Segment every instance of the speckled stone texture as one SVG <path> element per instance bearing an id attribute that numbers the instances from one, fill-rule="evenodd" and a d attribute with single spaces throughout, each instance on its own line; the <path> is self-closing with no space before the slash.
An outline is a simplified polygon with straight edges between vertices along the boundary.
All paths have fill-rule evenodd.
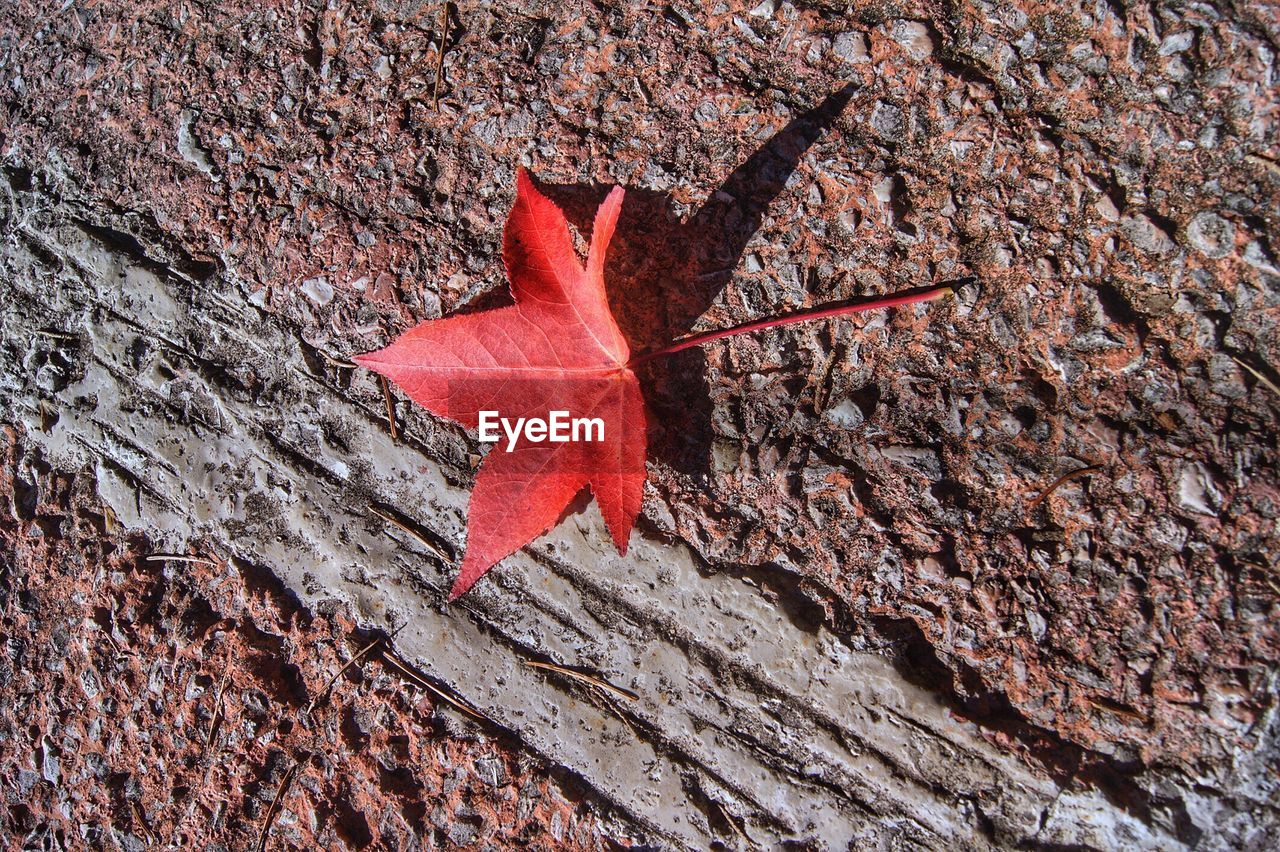
<path id="1" fill-rule="evenodd" d="M 949 697 L 998 741 L 1064 777 L 1107 778 L 1160 769 L 1231 796 L 1244 814 L 1237 839 L 1276 824 L 1277 774 L 1241 770 L 1242 756 L 1275 750 L 1280 532 L 1278 458 L 1280 146 L 1276 129 L 1279 11 L 1273 3 L 900 4 L 765 3 L 449 5 L 443 33 L 440 5 L 97 4 L 53 9 L 15 1 L 0 31 L 0 155 L 12 181 L 55 194 L 72 186 L 182 260 L 191 276 L 223 274 L 317 350 L 341 357 L 375 348 L 421 319 L 500 304 L 505 297 L 498 247 L 517 165 L 528 165 L 581 227 L 609 184 L 630 189 L 609 274 L 618 315 L 639 346 L 810 305 L 945 282 L 958 287 L 954 301 L 877 316 L 738 338 L 652 366 L 645 388 L 657 417 L 643 527 L 687 541 L 713 570 L 740 572 L 768 594 L 814 606 L 851 646 L 893 654 L 917 681 Z M 465 483 L 478 445 L 404 404 L 398 414 Z M 1185 842 L 1205 831 L 1190 805 L 1172 804 Z M 349 391 L 375 406 L 377 385 L 355 378 Z M 1033 503 L 1060 475 L 1093 468 Z M 59 364 L 32 365 L 56 384 Z"/>
<path id="2" fill-rule="evenodd" d="M 123 538 L 86 477 L 62 477 L 17 450 L 12 430 L 0 437 L 0 620 L 6 648 L 0 667 L 0 772 L 5 782 L 0 830 L 6 849 L 255 849 L 280 786 L 288 778 L 270 833 L 271 849 L 371 848 L 584 849 L 618 848 L 602 837 L 597 820 L 567 797 L 547 771 L 481 730 L 457 726 L 455 713 L 374 652 L 343 669 L 370 641 L 343 612 L 307 614 L 275 580 L 246 566 L 147 560 L 154 553 L 146 541 Z"/>

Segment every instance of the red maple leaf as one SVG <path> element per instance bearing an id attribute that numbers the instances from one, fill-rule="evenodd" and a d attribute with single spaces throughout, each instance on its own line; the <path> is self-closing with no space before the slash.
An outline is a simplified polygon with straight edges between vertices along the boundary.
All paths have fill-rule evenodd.
<path id="1" fill-rule="evenodd" d="M 469 429 L 479 426 L 482 412 L 497 412 L 507 423 L 538 418 L 545 423 L 553 412 L 563 412 L 576 421 L 601 421 L 602 439 L 553 442 L 526 431 L 506 436 L 484 457 L 469 504 L 467 545 L 461 571 L 449 595 L 452 600 L 467 591 L 492 566 L 549 529 L 584 486 L 590 486 L 619 553 L 625 554 L 630 532 L 641 507 L 646 457 L 646 417 L 640 385 L 633 368 L 646 360 L 731 335 L 789 323 L 937 298 L 951 291 L 943 288 L 860 304 L 806 312 L 695 336 L 635 358 L 608 307 L 603 272 L 607 247 L 615 229 L 625 191 L 614 187 L 596 213 L 585 269 L 577 257 L 565 216 L 519 169 L 515 204 L 505 226 L 503 255 L 515 305 L 421 323 L 383 349 L 355 357 L 356 362 L 393 380 L 418 404 Z M 581 436 L 597 437 L 585 424 Z"/>
<path id="2" fill-rule="evenodd" d="M 468 509 L 468 540 L 461 572 L 451 592 L 451 600 L 467 590 L 492 566 L 550 528 L 582 487 L 590 485 L 619 552 L 625 553 L 631 528 L 640 508 L 645 474 L 646 420 L 639 382 L 628 364 L 631 352 L 608 307 L 603 275 L 606 249 L 614 231 L 625 191 L 615 187 L 597 211 L 586 268 L 579 262 L 563 212 L 538 191 L 523 168 L 518 172 L 516 201 L 505 227 L 503 255 L 515 305 L 505 308 L 421 323 L 382 350 L 357 357 L 356 362 L 397 382 L 414 401 L 438 415 L 475 429 L 481 411 L 494 410 L 507 420 L 548 417 L 551 411 L 569 411 L 574 418 L 602 419 L 604 441 L 531 442 L 523 434 L 509 452 L 502 441 L 483 459 Z"/>

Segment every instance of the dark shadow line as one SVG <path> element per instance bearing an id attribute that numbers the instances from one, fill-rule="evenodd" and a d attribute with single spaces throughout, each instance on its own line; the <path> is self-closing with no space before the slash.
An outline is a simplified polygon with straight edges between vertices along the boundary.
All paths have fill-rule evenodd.
<path id="1" fill-rule="evenodd" d="M 781 194 L 803 155 L 817 140 L 823 131 L 832 124 L 852 98 L 856 88 L 853 83 L 847 83 L 815 107 L 795 118 L 737 167 L 685 225 L 692 235 L 703 236 L 708 228 L 733 216 L 737 221 L 735 240 L 723 243 L 720 255 L 724 259 L 741 257 L 749 240 L 759 228 L 769 205 Z"/>

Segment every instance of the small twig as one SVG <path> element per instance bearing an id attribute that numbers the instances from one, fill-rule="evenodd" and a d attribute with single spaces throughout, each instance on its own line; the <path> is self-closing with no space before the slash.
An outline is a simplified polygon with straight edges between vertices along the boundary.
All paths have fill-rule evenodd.
<path id="1" fill-rule="evenodd" d="M 408 678 L 413 685 L 431 692 L 445 702 L 467 715 L 484 722 L 494 724 L 490 719 L 458 697 L 454 696 L 432 684 L 423 677 L 412 671 L 407 664 L 397 658 L 394 654 L 384 652 L 382 659 L 390 663 Z"/>
<path id="2" fill-rule="evenodd" d="M 159 562 L 170 561 L 204 565 L 216 567 L 220 564 L 216 561 L 205 558 L 178 554 L 157 553 L 146 556 L 144 561 L 151 562 Z"/>
<path id="3" fill-rule="evenodd" d="M 40 417 L 41 425 L 41 430 L 48 433 L 52 427 L 57 421 L 59 414 L 57 408 L 46 400 L 42 399 L 38 401 L 37 406 Z"/>
<path id="4" fill-rule="evenodd" d="M 378 517 L 411 535 L 440 558 L 447 561 L 451 558 L 443 551 L 441 547 L 428 539 L 416 530 L 403 522 L 390 513 L 371 505 L 369 510 Z"/>
<path id="5" fill-rule="evenodd" d="M 440 36 L 438 46 L 433 93 L 433 110 L 439 112 L 439 94 L 441 81 L 443 73 L 443 66 L 445 45 L 449 26 L 449 2 L 447 0 L 442 5 L 440 28 Z"/>
<path id="6" fill-rule="evenodd" d="M 380 635 L 367 645 L 333 675 L 322 690 L 310 701 L 304 711 L 304 715 L 309 715 L 320 700 L 327 696 L 335 683 L 346 671 L 362 659 L 385 638 Z"/>
<path id="7" fill-rule="evenodd" d="M 478 720 L 486 722 L 490 724 L 494 724 L 489 718 L 468 704 L 429 683 L 424 681 L 422 685 L 431 692 L 461 712 Z"/>
<path id="8" fill-rule="evenodd" d="M 379 376 L 380 384 L 384 398 L 386 409 L 386 414 L 389 426 L 390 434 L 393 442 L 398 442 L 398 432 L 395 419 L 394 410 L 394 405 L 389 385 L 385 377 Z"/>
<path id="9" fill-rule="evenodd" d="M 131 803 L 135 816 L 146 837 L 148 844 L 153 846 L 157 843 L 157 838 L 150 828 L 145 817 L 145 813 L 138 801 L 135 798 Z"/>
<path id="10" fill-rule="evenodd" d="M 550 663 L 546 663 L 530 660 L 524 660 L 525 665 L 532 667 L 556 672 L 584 682 L 623 698 L 633 701 L 640 699 L 638 695 L 628 690 L 614 685 L 594 676 Z"/>
<path id="11" fill-rule="evenodd" d="M 218 729 L 223 716 L 223 698 L 227 677 L 231 667 L 228 665 L 224 667 L 215 699 L 215 705 L 214 712 L 210 720 L 210 727 L 206 745 L 207 748 L 211 748 L 215 740 Z"/>
<path id="12" fill-rule="evenodd" d="M 1098 710 L 1133 719 L 1145 722 L 1145 717 L 1140 713 L 1120 705 L 1114 702 L 1105 702 L 1092 698 L 1087 698 L 1088 703 Z"/>
<path id="13" fill-rule="evenodd" d="M 209 779 L 210 774 L 222 751 L 222 747 L 213 748 L 221 722 L 225 716 L 223 712 L 223 698 L 230 667 L 229 655 L 223 670 L 215 703 L 215 711 L 210 720 L 210 729 L 206 744 L 206 751 L 200 784 L 196 789 L 202 789 Z M 175 840 L 181 831 L 186 821 L 190 819 L 197 802 L 193 798 L 185 812 L 172 826 L 167 848 L 175 848 Z"/>
<path id="14" fill-rule="evenodd" d="M 639 734 L 635 726 L 622 711 L 607 691 L 593 685 L 587 692 L 588 696 L 598 700 L 601 705 L 602 705 L 620 720 L 631 732 L 633 736 L 639 738 Z"/>
<path id="15" fill-rule="evenodd" d="M 109 505 L 104 504 L 102 508 L 103 510 L 103 516 L 104 530 L 109 537 L 113 537 L 119 528 L 120 524 L 115 512 Z"/>
<path id="16" fill-rule="evenodd" d="M 78 341 L 79 337 L 74 334 L 62 331 L 42 329 L 37 329 L 33 332 L 38 335 L 56 339 L 74 341 Z"/>
<path id="17" fill-rule="evenodd" d="M 403 675 L 413 685 L 421 689 L 427 688 L 427 683 L 425 679 L 409 668 L 408 665 L 400 661 L 394 654 L 385 653 L 381 656 L 384 661 L 389 663 Z"/>
<path id="18" fill-rule="evenodd" d="M 756 843 L 745 831 L 744 827 L 739 825 L 738 821 L 722 802 L 715 799 L 711 799 L 720 811 L 724 819 L 735 833 L 751 847 L 755 847 Z"/>
<path id="19" fill-rule="evenodd" d="M 342 369 L 355 369 L 359 366 L 352 362 L 340 359 L 333 356 L 322 350 L 318 350 L 320 355 L 332 366 Z"/>
<path id="20" fill-rule="evenodd" d="M 115 614 L 115 609 L 110 600 L 106 599 L 103 603 L 103 607 L 108 613 L 108 623 L 105 627 L 97 623 L 96 618 L 93 622 L 101 632 L 103 637 L 111 647 L 117 659 L 137 655 L 133 652 L 123 649 L 111 634 L 113 630 L 118 630 Z"/>
<path id="21" fill-rule="evenodd" d="M 1099 465 L 1092 465 L 1071 471 L 1055 480 L 1039 495 L 1031 500 L 1026 507 L 1028 511 L 1032 510 L 1052 494 L 1057 489 L 1068 482 L 1080 477 L 1100 471 L 1103 468 Z"/>
<path id="22" fill-rule="evenodd" d="M 285 774 L 268 811 L 261 830 L 256 848 L 260 852 L 264 852 L 270 829 L 276 815 L 282 805 L 282 801 L 286 790 L 298 770 L 298 764 L 296 761 Z"/>
<path id="23" fill-rule="evenodd" d="M 1265 375 L 1238 357 L 1232 355 L 1233 360 L 1273 392 L 1280 396 L 1280 388 Z"/>
<path id="24" fill-rule="evenodd" d="M 116 641 L 111 637 L 109 633 L 104 633 L 103 636 L 111 646 L 117 658 L 122 658 L 132 656 L 136 656 L 135 652 L 123 650 Z"/>

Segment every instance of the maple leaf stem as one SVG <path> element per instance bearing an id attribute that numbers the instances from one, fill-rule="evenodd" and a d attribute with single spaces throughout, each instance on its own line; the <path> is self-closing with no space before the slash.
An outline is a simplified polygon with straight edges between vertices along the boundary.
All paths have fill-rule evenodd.
<path id="1" fill-rule="evenodd" d="M 662 348 L 637 355 L 628 362 L 628 367 L 633 368 L 654 359 L 724 338 L 781 326 L 839 316 L 877 309 L 888 308 L 940 299 L 952 295 L 954 291 L 950 286 L 884 298 L 871 301 L 803 311 L 779 317 L 756 321 L 725 329 L 702 333 L 685 338 Z"/>

